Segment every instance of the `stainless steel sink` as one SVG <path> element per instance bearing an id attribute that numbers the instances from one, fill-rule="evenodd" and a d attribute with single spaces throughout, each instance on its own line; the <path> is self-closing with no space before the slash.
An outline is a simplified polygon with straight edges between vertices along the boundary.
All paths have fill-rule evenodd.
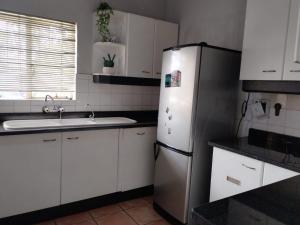
<path id="1" fill-rule="evenodd" d="M 4 129 L 7 130 L 17 130 L 38 129 L 49 128 L 72 127 L 85 127 L 101 125 L 133 124 L 137 122 L 137 121 L 128 118 L 120 117 L 105 117 L 103 118 L 97 118 L 93 119 L 87 118 L 63 119 L 50 119 L 28 120 L 15 120 L 5 121 L 3 124 Z"/>

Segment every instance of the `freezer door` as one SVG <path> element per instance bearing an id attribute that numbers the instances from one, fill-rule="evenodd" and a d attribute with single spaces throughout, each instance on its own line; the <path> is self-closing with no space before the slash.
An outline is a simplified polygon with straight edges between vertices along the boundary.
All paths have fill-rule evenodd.
<path id="1" fill-rule="evenodd" d="M 191 130 L 192 117 L 195 85 L 199 72 L 199 58 L 201 48 L 196 46 L 192 47 L 187 47 L 176 50 L 172 50 L 164 52 L 163 59 L 162 78 L 161 85 L 160 100 L 158 126 L 158 141 L 179 150 L 190 152 Z"/>
<path id="2" fill-rule="evenodd" d="M 159 150 L 159 154 L 156 162 L 155 171 L 154 194 L 154 202 L 171 215 L 178 220 L 185 224 L 187 221 L 188 201 L 190 177 L 191 157 L 183 155 L 158 145 Z"/>

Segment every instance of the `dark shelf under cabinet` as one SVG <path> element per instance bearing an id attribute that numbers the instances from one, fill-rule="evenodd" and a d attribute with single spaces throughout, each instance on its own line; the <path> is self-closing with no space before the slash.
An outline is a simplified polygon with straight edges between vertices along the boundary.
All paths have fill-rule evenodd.
<path id="1" fill-rule="evenodd" d="M 100 75 L 93 75 L 93 79 L 94 83 L 112 84 L 121 85 L 126 85 L 145 86 L 160 86 L 161 79 L 144 78 L 119 76 Z"/>

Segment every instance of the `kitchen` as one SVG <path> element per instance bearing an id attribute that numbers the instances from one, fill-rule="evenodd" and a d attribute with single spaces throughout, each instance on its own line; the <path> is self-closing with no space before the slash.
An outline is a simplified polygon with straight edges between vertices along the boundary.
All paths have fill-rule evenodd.
<path id="1" fill-rule="evenodd" d="M 149 0 L 107 1 L 107 5 L 100 1 L 92 0 L 34 1 L 1 0 L 0 5 L 0 46 L 1 50 L 0 115 L 2 125 L 0 129 L 0 178 L 2 186 L 0 196 L 0 224 L 54 224 L 59 225 L 109 224 L 113 225 L 130 224 L 297 224 L 298 190 L 298 140 L 300 127 L 298 44 L 299 38 L 298 1 L 270 0 L 231 0 L 226 2 L 201 0 Z"/>

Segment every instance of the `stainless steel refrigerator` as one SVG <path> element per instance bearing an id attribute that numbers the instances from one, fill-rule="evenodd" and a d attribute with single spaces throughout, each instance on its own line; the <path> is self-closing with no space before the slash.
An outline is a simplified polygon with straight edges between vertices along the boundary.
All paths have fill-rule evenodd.
<path id="1" fill-rule="evenodd" d="M 173 47 L 164 51 L 159 111 L 157 145 L 155 152 L 156 161 L 155 168 L 154 197 L 154 207 L 184 225 L 190 221 L 189 216 L 192 208 L 208 202 L 209 196 L 210 178 L 212 151 L 208 145 L 208 140 L 233 137 L 236 114 L 241 53 L 237 51 L 211 46 L 204 43 Z"/>

